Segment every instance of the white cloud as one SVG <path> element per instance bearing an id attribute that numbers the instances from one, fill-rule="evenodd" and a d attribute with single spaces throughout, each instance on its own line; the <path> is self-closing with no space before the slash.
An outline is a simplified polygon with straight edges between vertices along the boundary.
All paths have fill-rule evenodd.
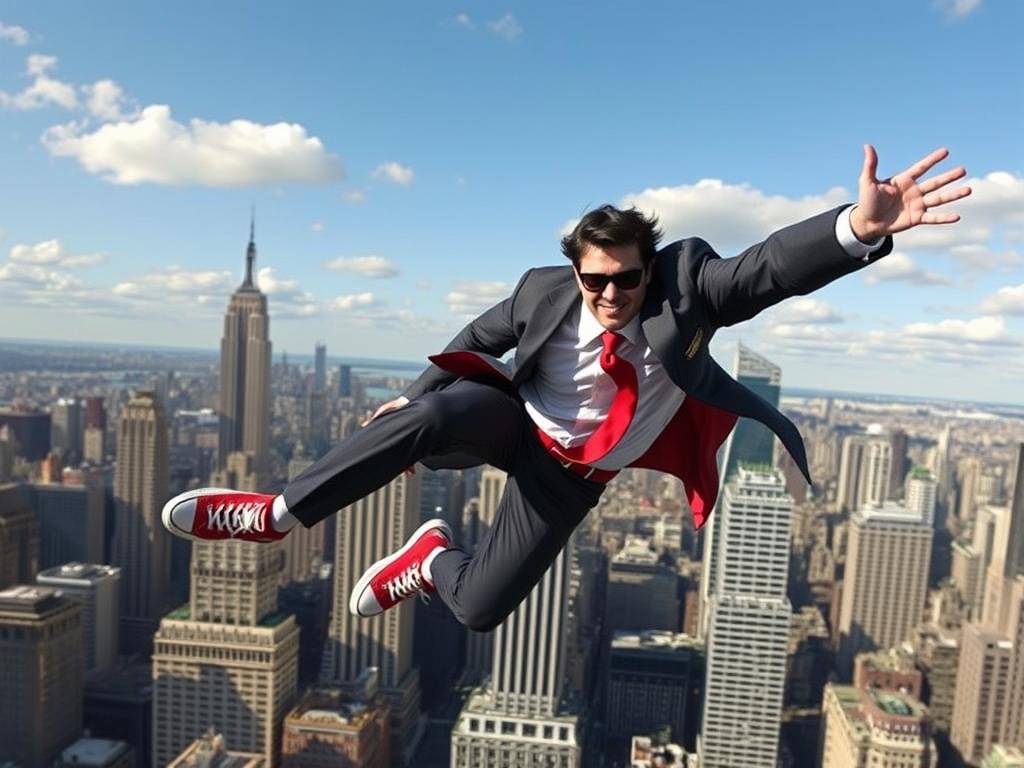
<path id="1" fill-rule="evenodd" d="M 68 109 L 76 109 L 79 104 L 75 89 L 72 85 L 50 77 L 48 72 L 56 67 L 58 60 L 55 56 L 32 54 L 27 58 L 26 73 L 34 81 L 22 91 L 13 95 L 0 90 L 0 107 L 23 111 L 36 110 L 52 104 Z"/>
<path id="2" fill-rule="evenodd" d="M 983 316 L 971 320 L 947 319 L 934 323 L 917 322 L 907 325 L 903 330 L 904 334 L 909 336 L 939 339 L 958 342 L 967 341 L 981 343 L 998 343 L 1007 341 L 1005 322 L 1000 316 Z"/>
<path id="3" fill-rule="evenodd" d="M 28 44 L 30 37 L 29 33 L 25 28 L 15 25 L 10 25 L 0 22 L 0 40 L 5 40 L 19 46 L 23 46 Z"/>
<path id="4" fill-rule="evenodd" d="M 134 117 L 136 113 L 135 107 L 128 109 L 128 101 L 120 85 L 112 80 L 104 79 L 87 86 L 83 86 L 83 90 L 86 96 L 86 106 L 91 115 L 105 121 L 116 121 Z"/>
<path id="5" fill-rule="evenodd" d="M 849 200 L 850 193 L 839 186 L 822 194 L 793 199 L 778 195 L 771 196 L 747 184 L 730 184 L 717 179 L 702 179 L 694 184 L 671 187 L 650 188 L 637 193 L 629 193 L 619 202 L 622 207 L 635 206 L 649 214 L 656 214 L 666 235 L 665 241 L 696 235 L 705 239 L 722 255 L 762 240 L 774 231 Z M 564 235 L 577 223 L 575 219 L 563 227 Z"/>
<path id="6" fill-rule="evenodd" d="M 835 324 L 844 322 L 845 318 L 833 307 L 825 302 L 809 297 L 796 297 L 768 310 L 763 316 L 768 322 L 778 325 L 809 324 Z"/>
<path id="7" fill-rule="evenodd" d="M 949 255 L 958 266 L 965 270 L 975 272 L 988 272 L 996 270 L 1012 271 L 1024 265 L 1024 255 L 1012 249 L 994 251 L 983 245 L 977 244 L 953 246 L 949 251 Z"/>
<path id="8" fill-rule="evenodd" d="M 451 312 L 457 315 L 474 317 L 509 296 L 513 288 L 511 284 L 498 281 L 460 281 L 453 284 L 445 299 Z"/>
<path id="9" fill-rule="evenodd" d="M 264 125 L 245 120 L 216 123 L 193 118 L 187 127 L 174 121 L 167 105 L 153 105 L 144 109 L 136 119 L 103 125 L 92 133 L 86 133 L 83 125 L 74 122 L 51 128 L 43 135 L 43 143 L 53 156 L 74 157 L 89 172 L 100 175 L 112 183 L 128 185 L 146 183 L 227 187 L 288 182 L 324 183 L 343 178 L 342 161 L 327 152 L 319 138 L 308 136 L 303 125 L 283 123 Z"/>
<path id="10" fill-rule="evenodd" d="M 314 221 L 310 226 L 311 231 L 315 233 L 322 233 L 325 229 L 325 224 L 321 221 Z"/>
<path id="11" fill-rule="evenodd" d="M 875 285 L 881 282 L 905 282 L 917 285 L 951 285 L 952 281 L 939 273 L 926 271 L 917 265 L 909 255 L 899 252 L 892 252 L 887 256 L 878 260 L 866 268 L 864 282 L 869 285 Z"/>
<path id="12" fill-rule="evenodd" d="M 409 186 L 413 181 L 415 175 L 413 169 L 402 165 L 396 162 L 392 161 L 378 165 L 371 174 L 374 179 L 380 179 L 403 186 Z"/>
<path id="13" fill-rule="evenodd" d="M 376 278 L 388 278 L 398 276 L 399 268 L 387 258 L 376 255 L 345 257 L 338 257 L 323 264 L 326 268 L 334 271 L 357 274 L 363 277 Z"/>
<path id="14" fill-rule="evenodd" d="M 992 314 L 1024 315 L 1024 284 L 1019 285 L 1001 287 L 996 293 L 986 297 L 982 301 L 980 307 L 981 311 Z"/>
<path id="15" fill-rule="evenodd" d="M 225 297 L 234 288 L 231 271 L 224 270 L 204 270 L 196 271 L 172 265 L 141 276 L 130 278 L 113 285 L 112 292 L 118 296 L 144 299 L 183 301 L 195 300 L 204 303 L 216 296 Z"/>
<path id="16" fill-rule="evenodd" d="M 365 190 L 358 188 L 354 188 L 344 192 L 342 197 L 344 201 L 351 203 L 356 203 L 356 204 L 364 202 L 365 198 Z"/>
<path id="17" fill-rule="evenodd" d="M 304 291 L 296 280 L 279 278 L 274 267 L 261 267 L 257 273 L 256 282 L 261 291 L 267 294 L 269 301 L 269 311 L 272 316 L 297 317 L 310 317 L 320 313 L 320 303 L 311 293 Z"/>
<path id="18" fill-rule="evenodd" d="M 59 240 L 53 239 L 31 245 L 17 244 L 12 247 L 9 253 L 10 261 L 24 264 L 45 265 L 54 265 L 65 268 L 92 266 L 100 263 L 103 259 L 102 254 L 90 254 L 72 255 L 65 252 Z"/>
<path id="19" fill-rule="evenodd" d="M 487 26 L 497 35 L 511 42 L 519 38 L 522 33 L 522 27 L 514 16 L 510 13 L 505 13 L 503 16 L 492 21 L 487 22 Z"/>
<path id="20" fill-rule="evenodd" d="M 453 20 L 456 25 L 469 29 L 474 29 L 476 25 L 468 14 L 464 13 L 460 13 L 455 16 Z"/>
<path id="21" fill-rule="evenodd" d="M 371 291 L 357 294 L 340 295 L 334 298 L 331 302 L 331 309 L 337 311 L 346 312 L 358 308 L 364 308 L 378 306 L 380 303 Z"/>
<path id="22" fill-rule="evenodd" d="M 982 0 L 935 0 L 935 6 L 941 10 L 949 19 L 957 19 L 966 17 L 978 9 L 982 5 Z"/>

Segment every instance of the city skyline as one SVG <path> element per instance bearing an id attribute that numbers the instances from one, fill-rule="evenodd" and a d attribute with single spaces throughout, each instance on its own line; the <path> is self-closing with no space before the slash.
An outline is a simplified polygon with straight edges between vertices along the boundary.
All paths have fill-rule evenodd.
<path id="1" fill-rule="evenodd" d="M 897 237 L 896 252 L 872 268 L 719 334 L 712 351 L 726 361 L 740 339 L 785 367 L 792 385 L 1015 403 L 1024 380 L 1021 212 L 1024 208 L 1024 167 L 1016 140 L 1022 112 L 1013 76 L 1021 62 L 1012 38 L 1024 12 L 1015 3 L 921 1 L 896 9 L 876 3 L 854 8 L 747 8 L 750 24 L 737 28 L 727 9 L 655 5 L 643 17 L 610 5 L 583 24 L 568 8 L 412 7 L 393 15 L 366 9 L 322 8 L 303 16 L 266 8 L 191 6 L 204 22 L 198 35 L 188 13 L 116 12 L 101 21 L 87 9 L 24 3 L 5 9 L 0 36 L 0 107 L 8 129 L 0 138 L 8 204 L 0 222 L 0 326 L 15 337 L 203 347 L 214 337 L 224 299 L 236 284 L 252 204 L 262 262 L 256 280 L 269 299 L 277 349 L 308 350 L 318 338 L 346 354 L 418 361 L 441 348 L 467 318 L 507 295 L 524 268 L 559 263 L 558 236 L 585 208 L 607 201 L 657 212 L 671 239 L 698 234 L 727 256 L 778 227 L 853 197 L 863 141 L 878 146 L 882 173 L 897 171 L 932 146 L 945 143 L 968 170 L 974 195 L 956 206 L 961 224 Z M 891 39 L 922 39 L 959 57 L 948 78 L 914 78 L 914 89 L 879 88 L 894 65 L 888 57 L 864 56 L 863 41 L 876 35 L 881 13 Z M 588 116 L 585 105 L 594 82 L 653 110 L 655 120 Z M 789 30 L 820 28 L 830 34 L 808 35 L 783 55 L 761 57 L 762 41 Z M 607 53 L 608 29 L 616 29 L 618 56 Z M 821 113 L 841 116 L 822 130 Z M 551 92 L 523 86 L 551 81 Z M 985 113 L 984 131 L 970 116 Z"/>

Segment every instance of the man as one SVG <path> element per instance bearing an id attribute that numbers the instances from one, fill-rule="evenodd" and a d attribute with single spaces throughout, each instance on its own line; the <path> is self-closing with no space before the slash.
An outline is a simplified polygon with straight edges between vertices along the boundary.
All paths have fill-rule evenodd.
<path id="1" fill-rule="evenodd" d="M 587 213 L 561 245 L 572 266 L 531 269 L 521 278 L 512 295 L 471 322 L 401 397 L 380 407 L 369 421 L 275 496 L 211 489 L 192 490 L 169 501 L 162 514 L 165 527 L 180 536 L 200 540 L 272 541 L 300 522 L 309 527 L 378 488 L 418 461 L 435 468 L 489 463 L 509 473 L 493 526 L 472 557 L 457 548 L 444 521 L 427 521 L 399 551 L 374 564 L 357 583 L 349 603 L 353 614 L 371 617 L 416 593 L 436 591 L 461 622 L 481 632 L 496 627 L 536 584 L 616 472 L 629 465 L 671 472 L 683 480 L 698 526 L 706 518 L 719 487 L 714 455 L 740 415 L 760 420 L 776 433 L 810 482 L 802 442 L 795 427 L 772 406 L 730 378 L 708 354 L 708 343 L 718 328 L 740 322 L 787 297 L 810 292 L 891 252 L 893 234 L 915 226 L 953 223 L 960 217 L 930 210 L 970 194 L 970 188 L 949 186 L 967 173 L 960 167 L 924 181 L 917 181 L 949 153 L 940 148 L 891 179 L 876 179 L 877 155 L 866 145 L 857 204 L 829 211 L 778 232 L 734 258 L 721 260 L 702 239 L 686 239 L 657 250 L 657 220 L 608 206 Z M 515 367 L 504 366 L 496 359 L 515 347 Z"/>

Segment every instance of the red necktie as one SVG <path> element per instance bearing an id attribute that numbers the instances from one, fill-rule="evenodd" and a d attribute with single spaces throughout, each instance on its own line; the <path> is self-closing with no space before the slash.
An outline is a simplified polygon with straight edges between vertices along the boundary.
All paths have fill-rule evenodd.
<path id="1" fill-rule="evenodd" d="M 603 331 L 602 336 L 603 351 L 600 358 L 600 365 L 616 384 L 617 390 L 605 419 L 582 445 L 572 448 L 555 447 L 556 452 L 565 458 L 580 464 L 591 464 L 608 454 L 626 433 L 636 408 L 638 385 L 636 372 L 631 363 L 615 354 L 615 350 L 623 337 L 611 331 Z"/>

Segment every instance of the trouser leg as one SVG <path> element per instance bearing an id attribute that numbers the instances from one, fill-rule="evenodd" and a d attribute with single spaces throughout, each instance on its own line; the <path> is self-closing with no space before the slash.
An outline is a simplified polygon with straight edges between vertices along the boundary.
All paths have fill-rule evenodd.
<path id="1" fill-rule="evenodd" d="M 425 394 L 399 409 L 385 413 L 338 444 L 289 484 L 282 493 L 290 512 L 308 527 L 383 486 L 408 467 L 425 457 L 457 453 L 467 453 L 495 466 L 507 468 L 522 436 L 521 406 L 515 397 L 497 388 L 462 379 L 444 390 Z"/>
<path id="2" fill-rule="evenodd" d="M 584 479 L 564 469 L 548 454 L 533 435 L 529 420 L 524 413 L 523 436 L 518 453 L 514 458 L 504 493 L 499 502 L 494 522 L 472 556 L 458 549 L 450 549 L 437 556 L 430 567 L 436 591 L 461 623 L 477 631 L 490 631 L 500 624 L 528 594 L 561 552 L 573 530 L 598 501 L 605 486 Z"/>

